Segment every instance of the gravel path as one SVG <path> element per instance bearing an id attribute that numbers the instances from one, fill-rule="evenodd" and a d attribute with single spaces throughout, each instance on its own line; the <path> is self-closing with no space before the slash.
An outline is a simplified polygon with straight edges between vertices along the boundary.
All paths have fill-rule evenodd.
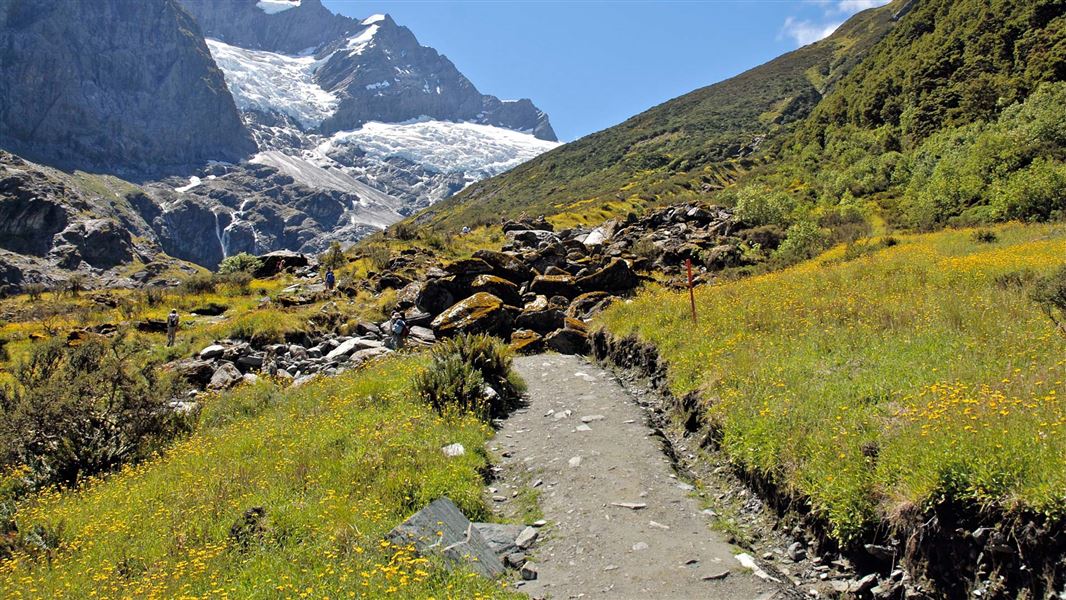
<path id="1" fill-rule="evenodd" d="M 515 367 L 529 385 L 529 405 L 508 418 L 489 447 L 504 458 L 496 499 L 501 513 L 518 510 L 510 496 L 522 488 L 536 485 L 543 514 L 548 523 L 531 553 L 540 574 L 536 580 L 522 583 L 520 589 L 535 598 L 705 598 L 725 600 L 767 600 L 778 597 L 776 585 L 758 578 L 736 560 L 736 550 L 709 528 L 710 517 L 704 515 L 688 484 L 679 481 L 644 420 L 642 410 L 611 375 L 583 358 L 556 354 L 516 358 Z"/>

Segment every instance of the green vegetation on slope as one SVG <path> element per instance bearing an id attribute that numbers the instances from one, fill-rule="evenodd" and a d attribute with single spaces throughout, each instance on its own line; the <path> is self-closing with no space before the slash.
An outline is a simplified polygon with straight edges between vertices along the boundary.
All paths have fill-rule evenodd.
<path id="1" fill-rule="evenodd" d="M 481 449 L 492 430 L 473 416 L 442 418 L 417 398 L 410 384 L 424 361 L 410 357 L 378 362 L 369 368 L 282 391 L 265 382 L 208 401 L 199 431 L 160 456 L 105 478 L 88 480 L 79 490 L 45 492 L 23 501 L 16 515 L 19 528 L 32 542 L 0 565 L 0 594 L 6 598 L 107 597 L 295 597 L 338 598 L 395 595 L 402 597 L 479 598 L 509 595 L 499 584 L 461 571 L 449 572 L 382 541 L 384 533 L 433 499 L 448 495 L 472 518 L 485 517 L 480 472 L 487 460 Z M 439 448 L 455 442 L 472 450 L 459 457 L 446 458 Z M 261 520 L 230 530 L 257 506 L 265 511 Z"/>
<path id="2" fill-rule="evenodd" d="M 744 469 L 768 478 L 788 492 L 807 500 L 840 541 L 853 540 L 884 519 L 905 518 L 938 502 L 954 500 L 1005 511 L 1028 509 L 1057 516 L 1066 515 L 1066 408 L 1066 340 L 1030 296 L 1034 280 L 1059 268 L 1066 253 L 1066 227 L 1009 225 L 979 236 L 968 230 L 899 237 L 896 244 L 871 245 L 866 253 L 843 247 L 787 270 L 697 290 L 698 326 L 691 323 L 687 295 L 653 287 L 631 303 L 616 303 L 601 319 L 614 335 L 634 334 L 656 344 L 668 365 L 669 386 L 676 395 L 698 390 L 727 457 Z"/>
<path id="3" fill-rule="evenodd" d="M 899 2 L 859 14 L 828 39 L 787 54 L 726 81 L 693 92 L 653 108 L 621 124 L 553 150 L 501 176 L 472 185 L 469 189 L 427 211 L 418 221 L 451 228 L 526 213 L 551 215 L 569 210 L 590 211 L 608 203 L 632 197 L 641 205 L 703 195 L 709 189 L 717 189 L 731 182 L 744 166 L 735 159 L 744 147 L 750 148 L 757 138 L 807 116 L 831 82 L 847 72 L 890 27 L 892 12 Z"/>

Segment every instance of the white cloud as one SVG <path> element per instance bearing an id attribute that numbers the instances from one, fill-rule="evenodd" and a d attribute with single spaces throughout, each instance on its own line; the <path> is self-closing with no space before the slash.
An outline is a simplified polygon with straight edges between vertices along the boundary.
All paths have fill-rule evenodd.
<path id="1" fill-rule="evenodd" d="M 782 30 L 783 34 L 795 40 L 798 46 L 804 46 L 823 39 L 831 34 L 842 24 L 841 22 L 821 23 L 814 23 L 810 21 L 797 19 L 793 17 L 787 17 Z"/>
<path id="2" fill-rule="evenodd" d="M 792 16 L 787 17 L 782 28 L 782 35 L 796 40 L 797 46 L 803 46 L 821 40 L 833 33 L 842 23 L 841 17 L 847 18 L 858 12 L 887 4 L 891 0 L 818 0 L 816 3 L 822 6 L 823 17 L 815 20 L 802 19 Z"/>

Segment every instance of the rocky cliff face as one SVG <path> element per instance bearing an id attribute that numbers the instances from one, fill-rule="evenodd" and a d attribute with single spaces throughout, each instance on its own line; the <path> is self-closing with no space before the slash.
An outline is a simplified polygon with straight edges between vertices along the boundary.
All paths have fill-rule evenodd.
<path id="1" fill-rule="evenodd" d="M 362 28 L 360 21 L 332 13 L 322 5 L 320 0 L 300 0 L 293 2 L 282 0 L 263 2 L 259 0 L 179 0 L 200 25 L 205 36 L 247 49 L 263 50 L 287 54 L 297 54 L 309 49 L 315 49 L 332 40 L 343 38 Z"/>
<path id="2" fill-rule="evenodd" d="M 0 3 L 0 147 L 51 164 L 116 172 L 152 173 L 213 160 L 239 160 L 256 150 L 253 142 L 243 125 L 220 71 L 216 68 L 195 21 L 172 0 L 56 0 L 42 3 L 32 0 L 7 0 Z"/>
<path id="3" fill-rule="evenodd" d="M 116 178 L 78 173 L 71 174 L 30 162 L 0 150 L 0 288 L 36 282 L 55 287 L 74 273 L 86 275 L 94 285 L 119 286 L 145 283 L 164 273 L 188 268 L 162 253 L 150 220 L 161 213 L 156 202 L 149 199 L 135 186 Z"/>

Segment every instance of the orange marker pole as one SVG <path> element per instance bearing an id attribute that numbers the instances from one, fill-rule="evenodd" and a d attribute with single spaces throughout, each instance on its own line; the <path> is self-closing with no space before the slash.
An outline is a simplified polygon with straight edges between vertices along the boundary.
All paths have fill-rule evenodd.
<path id="1" fill-rule="evenodd" d="M 690 296 L 691 309 L 693 322 L 697 324 L 697 316 L 694 295 L 692 265 L 691 259 L 686 259 L 686 264 L 688 279 L 688 285 Z"/>

